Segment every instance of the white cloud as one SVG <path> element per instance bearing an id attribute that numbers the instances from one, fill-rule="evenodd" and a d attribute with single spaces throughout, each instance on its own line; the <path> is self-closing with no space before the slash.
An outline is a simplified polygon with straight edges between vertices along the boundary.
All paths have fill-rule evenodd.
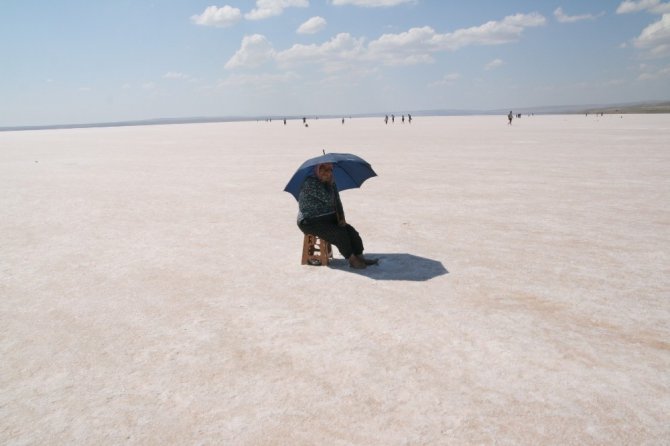
<path id="1" fill-rule="evenodd" d="M 279 84 L 287 83 L 298 80 L 300 78 L 295 72 L 284 72 L 286 73 L 274 74 L 260 74 L 256 75 L 246 74 L 234 74 L 219 82 L 219 88 L 232 87 L 241 87 L 250 86 L 260 88 L 264 88 Z"/>
<path id="2" fill-rule="evenodd" d="M 504 64 L 503 60 L 499 59 L 495 59 L 485 65 L 485 70 L 491 70 L 499 67 L 503 65 Z"/>
<path id="3" fill-rule="evenodd" d="M 657 78 L 653 75 L 648 73 L 643 73 L 638 76 L 637 80 L 642 81 L 653 80 Z"/>
<path id="4" fill-rule="evenodd" d="M 659 20 L 644 28 L 639 36 L 633 40 L 634 45 L 639 48 L 648 50 L 651 56 L 662 56 L 670 53 L 670 13 L 663 14 Z"/>
<path id="5" fill-rule="evenodd" d="M 317 62 L 326 63 L 345 60 L 353 60 L 357 59 L 363 54 L 364 48 L 363 44 L 364 40 L 353 38 L 349 33 L 340 33 L 328 41 L 320 45 L 313 44 L 307 45 L 295 44 L 291 48 L 277 53 L 276 58 L 277 62 L 283 65 L 288 65 L 307 62 Z"/>
<path id="6" fill-rule="evenodd" d="M 446 75 L 441 79 L 437 81 L 430 84 L 429 86 L 435 87 L 438 86 L 451 86 L 455 84 L 457 80 L 461 78 L 461 75 L 458 73 L 451 73 Z"/>
<path id="7" fill-rule="evenodd" d="M 660 0 L 626 0 L 619 5 L 616 11 L 617 14 L 624 14 L 642 11 L 646 11 L 657 14 L 661 14 L 670 12 L 670 2 L 662 4 Z"/>
<path id="8" fill-rule="evenodd" d="M 637 79 L 640 81 L 655 80 L 659 79 L 670 78 L 670 65 L 659 69 L 651 68 L 652 69 L 645 67 L 644 69 L 645 71 L 639 75 Z"/>
<path id="9" fill-rule="evenodd" d="M 558 22 L 563 23 L 572 23 L 585 20 L 594 20 L 600 16 L 604 15 L 604 11 L 597 15 L 591 14 L 586 14 L 569 16 L 564 13 L 561 7 L 559 7 L 554 11 L 554 15 Z"/>
<path id="10" fill-rule="evenodd" d="M 373 76 L 379 72 L 378 67 L 374 67 L 360 64 L 356 66 L 346 65 L 343 62 L 340 67 L 333 63 L 331 71 L 324 69 L 325 72 L 330 75 L 316 81 L 320 85 L 334 85 L 338 84 L 351 86 L 352 85 L 357 85 L 360 79 Z"/>
<path id="11" fill-rule="evenodd" d="M 332 4 L 337 6 L 346 5 L 351 5 L 363 7 L 390 7 L 395 6 L 406 3 L 416 3 L 416 0 L 332 0 Z"/>
<path id="12" fill-rule="evenodd" d="M 430 27 L 426 26 L 421 28 L 413 28 L 405 32 L 394 34 L 385 34 L 373 41 L 368 46 L 368 57 L 372 59 L 379 60 L 388 65 L 407 65 L 413 63 L 430 63 L 434 61 L 433 57 L 429 54 L 435 50 L 432 42 L 438 34 Z"/>
<path id="13" fill-rule="evenodd" d="M 226 5 L 220 8 L 213 6 L 208 6 L 201 15 L 193 15 L 190 20 L 198 25 L 207 26 L 226 27 L 231 26 L 240 21 L 242 17 L 240 9 Z"/>
<path id="14" fill-rule="evenodd" d="M 244 37 L 240 48 L 225 65 L 225 69 L 229 69 L 247 67 L 253 68 L 261 65 L 274 57 L 275 52 L 270 43 L 265 36 L 258 34 Z"/>
<path id="15" fill-rule="evenodd" d="M 326 27 L 327 23 L 325 19 L 316 15 L 315 17 L 312 17 L 302 24 L 300 26 L 297 31 L 297 33 L 302 34 L 314 34 L 322 30 Z"/>
<path id="16" fill-rule="evenodd" d="M 188 79 L 191 77 L 183 73 L 177 72 L 169 72 L 165 74 L 164 73 L 163 78 L 167 79 L 184 80 Z"/>
<path id="17" fill-rule="evenodd" d="M 513 42 L 518 40 L 525 29 L 529 27 L 534 27 L 546 25 L 546 19 L 541 15 L 537 13 L 531 13 L 529 14 L 518 14 L 506 17 L 501 21 L 490 21 L 482 25 L 465 29 L 458 30 L 452 33 L 437 35 L 434 38 L 434 42 L 442 49 L 454 50 L 471 45 L 488 45 L 501 44 Z"/>
<path id="18" fill-rule="evenodd" d="M 658 4 L 658 0 L 644 0 L 634 1 L 626 0 L 621 3 L 618 7 L 616 11 L 617 14 L 623 14 L 637 12 L 647 9 Z"/>
<path id="19" fill-rule="evenodd" d="M 626 84 L 625 80 L 621 79 L 611 79 L 601 83 L 599 86 L 605 88 L 620 86 Z"/>
<path id="20" fill-rule="evenodd" d="M 155 83 L 151 82 L 147 82 L 143 84 L 141 86 L 143 89 L 150 90 L 154 89 L 156 87 Z"/>
<path id="21" fill-rule="evenodd" d="M 249 20 L 260 20 L 275 16 L 281 15 L 284 9 L 290 7 L 309 7 L 309 0 L 257 0 L 255 9 L 245 15 L 244 17 Z"/>

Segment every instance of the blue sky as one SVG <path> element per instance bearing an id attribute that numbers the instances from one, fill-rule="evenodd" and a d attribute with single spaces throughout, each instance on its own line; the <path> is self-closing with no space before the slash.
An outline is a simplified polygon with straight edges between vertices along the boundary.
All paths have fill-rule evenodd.
<path id="1" fill-rule="evenodd" d="M 597 0 L 466 0 L 225 0 L 221 2 L 176 0 L 1 0 L 0 5 L 0 126 L 80 123 L 173 117 L 343 114 L 439 109 L 489 109 L 670 99 L 670 1 L 652 0 L 617 1 Z"/>

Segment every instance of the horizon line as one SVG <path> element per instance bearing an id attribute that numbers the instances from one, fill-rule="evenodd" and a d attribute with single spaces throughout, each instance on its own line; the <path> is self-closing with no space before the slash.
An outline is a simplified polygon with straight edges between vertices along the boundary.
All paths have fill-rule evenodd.
<path id="1" fill-rule="evenodd" d="M 284 120 L 299 120 L 304 118 L 315 119 L 326 119 L 380 117 L 393 114 L 411 114 L 415 116 L 476 116 L 508 113 L 507 108 L 485 110 L 469 109 L 437 109 L 413 110 L 402 112 L 368 112 L 352 114 L 322 114 L 284 115 L 274 114 L 252 115 L 202 116 L 150 118 L 144 119 L 82 123 L 48 124 L 5 126 L 0 126 L 0 132 L 7 131 L 51 130 L 64 129 L 117 127 L 153 125 L 204 123 L 231 122 L 243 122 L 273 119 Z M 637 111 L 639 113 L 670 113 L 670 100 L 656 100 L 623 103 L 603 104 L 585 104 L 538 106 L 512 108 L 516 113 L 525 114 L 546 114 L 609 113 L 629 113 Z M 646 107 L 658 107 L 658 109 L 643 109 Z"/>

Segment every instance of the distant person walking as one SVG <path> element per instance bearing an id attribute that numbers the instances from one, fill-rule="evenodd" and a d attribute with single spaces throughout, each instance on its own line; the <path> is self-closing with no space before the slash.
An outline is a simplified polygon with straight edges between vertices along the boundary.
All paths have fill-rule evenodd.
<path id="1" fill-rule="evenodd" d="M 388 123 L 388 115 L 385 115 L 384 121 L 387 126 Z"/>
<path id="2" fill-rule="evenodd" d="M 394 114 L 391 115 L 392 123 L 394 123 L 395 118 Z"/>
<path id="3" fill-rule="evenodd" d="M 513 114 L 511 110 L 508 115 L 508 125 L 511 125 L 512 123 L 513 118 Z"/>
<path id="4" fill-rule="evenodd" d="M 408 113 L 408 121 L 410 125 L 412 121 L 412 117 L 411 114 Z"/>

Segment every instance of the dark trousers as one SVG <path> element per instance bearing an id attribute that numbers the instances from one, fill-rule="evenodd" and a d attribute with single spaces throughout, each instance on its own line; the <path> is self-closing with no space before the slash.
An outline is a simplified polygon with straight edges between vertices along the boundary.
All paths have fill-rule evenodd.
<path id="1" fill-rule="evenodd" d="M 348 258 L 353 254 L 358 256 L 362 254 L 364 249 L 362 240 L 359 234 L 354 227 L 348 224 L 344 226 L 339 226 L 337 222 L 337 217 L 333 215 L 333 217 L 323 218 L 316 219 L 312 221 L 304 221 L 298 224 L 301 231 L 306 234 L 313 234 L 337 247 L 343 257 Z"/>

